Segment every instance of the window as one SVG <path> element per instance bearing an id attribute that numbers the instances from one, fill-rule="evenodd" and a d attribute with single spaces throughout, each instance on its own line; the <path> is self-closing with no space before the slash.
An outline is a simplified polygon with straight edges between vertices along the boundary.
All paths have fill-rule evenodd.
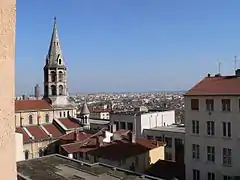
<path id="1" fill-rule="evenodd" d="M 62 64 L 62 60 L 60 58 L 59 60 L 59 65 L 61 65 Z"/>
<path id="2" fill-rule="evenodd" d="M 214 128 L 215 124 L 214 126 L 214 121 L 207 121 L 207 135 L 212 136 L 215 134 L 215 126 Z"/>
<path id="3" fill-rule="evenodd" d="M 63 72 L 61 71 L 59 71 L 59 81 L 62 82 L 63 80 Z"/>
<path id="4" fill-rule="evenodd" d="M 199 100 L 197 99 L 191 99 L 191 110 L 199 110 Z"/>
<path id="5" fill-rule="evenodd" d="M 212 99 L 206 99 L 206 110 L 209 111 L 213 111 L 214 109 L 214 100 Z"/>
<path id="6" fill-rule="evenodd" d="M 157 141 L 163 141 L 163 140 L 162 136 L 156 136 L 155 139 Z"/>
<path id="7" fill-rule="evenodd" d="M 56 86 L 52 85 L 51 88 L 51 94 L 54 96 L 58 95 L 57 94 L 56 90 Z"/>
<path id="8" fill-rule="evenodd" d="M 228 148 L 223 148 L 223 164 L 226 165 L 231 165 L 232 163 L 232 150 Z"/>
<path id="9" fill-rule="evenodd" d="M 192 144 L 192 158 L 195 159 L 199 159 L 200 157 L 200 145 L 198 144 Z"/>
<path id="10" fill-rule="evenodd" d="M 176 138 L 175 139 L 175 146 L 180 145 L 184 144 L 183 143 L 182 139 Z"/>
<path id="11" fill-rule="evenodd" d="M 86 151 L 85 155 L 85 159 L 87 160 L 91 159 L 89 157 L 89 155 Z"/>
<path id="12" fill-rule="evenodd" d="M 119 122 L 115 121 L 114 124 L 116 124 L 116 130 L 119 130 Z"/>
<path id="13" fill-rule="evenodd" d="M 51 76 L 50 74 L 51 78 L 51 81 L 54 82 L 56 81 L 56 72 L 55 71 L 51 71 Z"/>
<path id="14" fill-rule="evenodd" d="M 172 160 L 172 153 L 170 152 L 165 152 L 165 160 Z"/>
<path id="15" fill-rule="evenodd" d="M 195 134 L 199 134 L 199 121 L 195 120 L 192 120 L 192 133 Z"/>
<path id="16" fill-rule="evenodd" d="M 127 126 L 128 130 L 133 131 L 133 123 L 127 123 Z"/>
<path id="17" fill-rule="evenodd" d="M 207 174 L 207 180 L 215 180 L 215 173 L 209 172 Z"/>
<path id="18" fill-rule="evenodd" d="M 233 180 L 235 179 L 231 176 L 224 175 L 223 178 L 223 180 Z"/>
<path id="19" fill-rule="evenodd" d="M 196 169 L 193 169 L 193 180 L 200 180 L 200 171 Z"/>
<path id="20" fill-rule="evenodd" d="M 28 160 L 29 158 L 29 151 L 27 150 L 24 152 L 25 156 L 25 160 Z"/>
<path id="21" fill-rule="evenodd" d="M 222 99 L 222 111 L 225 111 L 229 112 L 230 110 L 230 99 Z"/>
<path id="22" fill-rule="evenodd" d="M 47 113 L 45 116 L 45 122 L 48 123 L 49 123 L 49 115 Z"/>
<path id="23" fill-rule="evenodd" d="M 226 137 L 231 137 L 231 123 L 229 122 L 223 122 L 222 124 L 223 132 L 223 136 Z"/>
<path id="24" fill-rule="evenodd" d="M 66 113 L 64 111 L 63 113 L 63 117 L 66 117 Z"/>
<path id="25" fill-rule="evenodd" d="M 70 116 L 70 112 L 68 110 L 67 112 L 67 116 Z"/>
<path id="26" fill-rule="evenodd" d="M 78 159 L 78 157 L 77 153 L 73 153 L 73 157 L 74 159 Z"/>
<path id="27" fill-rule="evenodd" d="M 215 147 L 211 146 L 207 146 L 207 161 L 211 162 L 215 162 Z"/>
<path id="28" fill-rule="evenodd" d="M 41 147 L 39 150 L 39 157 L 45 156 L 44 155 L 44 151 Z"/>
<path id="29" fill-rule="evenodd" d="M 152 140 L 154 139 L 153 136 L 147 135 L 147 139 Z"/>
<path id="30" fill-rule="evenodd" d="M 165 137 L 166 147 L 171 148 L 172 148 L 172 138 L 168 137 Z"/>
<path id="31" fill-rule="evenodd" d="M 29 124 L 33 124 L 33 115 L 29 115 Z"/>
<path id="32" fill-rule="evenodd" d="M 125 122 L 120 122 L 120 129 L 125 129 L 126 127 L 126 126 Z"/>
<path id="33" fill-rule="evenodd" d="M 79 157 L 82 158 L 83 158 L 83 152 L 79 152 Z"/>
<path id="34" fill-rule="evenodd" d="M 59 112 L 60 117 L 62 117 L 62 112 Z"/>

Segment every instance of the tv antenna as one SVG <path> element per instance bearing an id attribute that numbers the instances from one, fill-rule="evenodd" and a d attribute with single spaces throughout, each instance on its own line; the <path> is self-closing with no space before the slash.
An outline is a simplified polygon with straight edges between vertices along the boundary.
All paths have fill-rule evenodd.
<path id="1" fill-rule="evenodd" d="M 234 56 L 234 70 L 238 69 L 237 68 L 237 56 Z"/>
<path id="2" fill-rule="evenodd" d="M 222 73 L 221 72 L 221 67 L 222 63 L 219 61 L 218 62 L 218 74 Z"/>

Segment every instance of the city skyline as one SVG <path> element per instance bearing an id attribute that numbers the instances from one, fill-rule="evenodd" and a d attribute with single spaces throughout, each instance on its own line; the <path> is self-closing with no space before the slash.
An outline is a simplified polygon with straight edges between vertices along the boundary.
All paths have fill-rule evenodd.
<path id="1" fill-rule="evenodd" d="M 177 2 L 173 4 L 169 2 L 150 1 L 100 1 L 76 1 L 69 5 L 66 0 L 62 2 L 56 1 L 49 2 L 45 0 L 40 2 L 24 1 L 18 3 L 16 41 L 16 94 L 32 93 L 35 83 L 43 87 L 43 68 L 49 45 L 53 23 L 53 17 L 56 16 L 62 49 L 68 69 L 68 84 L 70 93 L 81 92 L 92 92 L 147 91 L 163 91 L 186 90 L 208 73 L 218 73 L 217 61 L 222 61 L 221 73 L 233 74 L 234 56 L 240 53 L 238 39 L 239 35 L 237 18 L 240 14 L 237 8 L 238 0 L 227 3 L 216 1 L 209 2 L 205 1 L 197 2 L 186 1 L 182 3 Z"/>

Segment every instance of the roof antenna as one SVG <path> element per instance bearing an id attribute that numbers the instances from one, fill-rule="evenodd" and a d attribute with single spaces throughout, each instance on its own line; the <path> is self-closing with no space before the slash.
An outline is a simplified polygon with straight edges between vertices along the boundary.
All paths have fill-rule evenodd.
<path id="1" fill-rule="evenodd" d="M 237 68 L 237 56 L 234 56 L 234 70 L 238 69 Z"/>

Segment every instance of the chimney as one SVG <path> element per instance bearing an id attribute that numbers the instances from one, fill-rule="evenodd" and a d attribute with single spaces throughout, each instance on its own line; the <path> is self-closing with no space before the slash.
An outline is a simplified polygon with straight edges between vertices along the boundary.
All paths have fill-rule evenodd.
<path id="1" fill-rule="evenodd" d="M 136 142 L 136 135 L 131 132 L 128 133 L 128 138 L 129 142 L 134 143 Z"/>
<path id="2" fill-rule="evenodd" d="M 75 141 L 79 141 L 79 134 L 78 130 L 75 130 L 74 135 L 74 139 Z"/>
<path id="3" fill-rule="evenodd" d="M 97 148 L 100 147 L 100 139 L 98 135 L 96 137 L 96 144 Z"/>
<path id="4" fill-rule="evenodd" d="M 212 75 L 209 73 L 208 72 L 207 77 L 210 77 Z"/>

